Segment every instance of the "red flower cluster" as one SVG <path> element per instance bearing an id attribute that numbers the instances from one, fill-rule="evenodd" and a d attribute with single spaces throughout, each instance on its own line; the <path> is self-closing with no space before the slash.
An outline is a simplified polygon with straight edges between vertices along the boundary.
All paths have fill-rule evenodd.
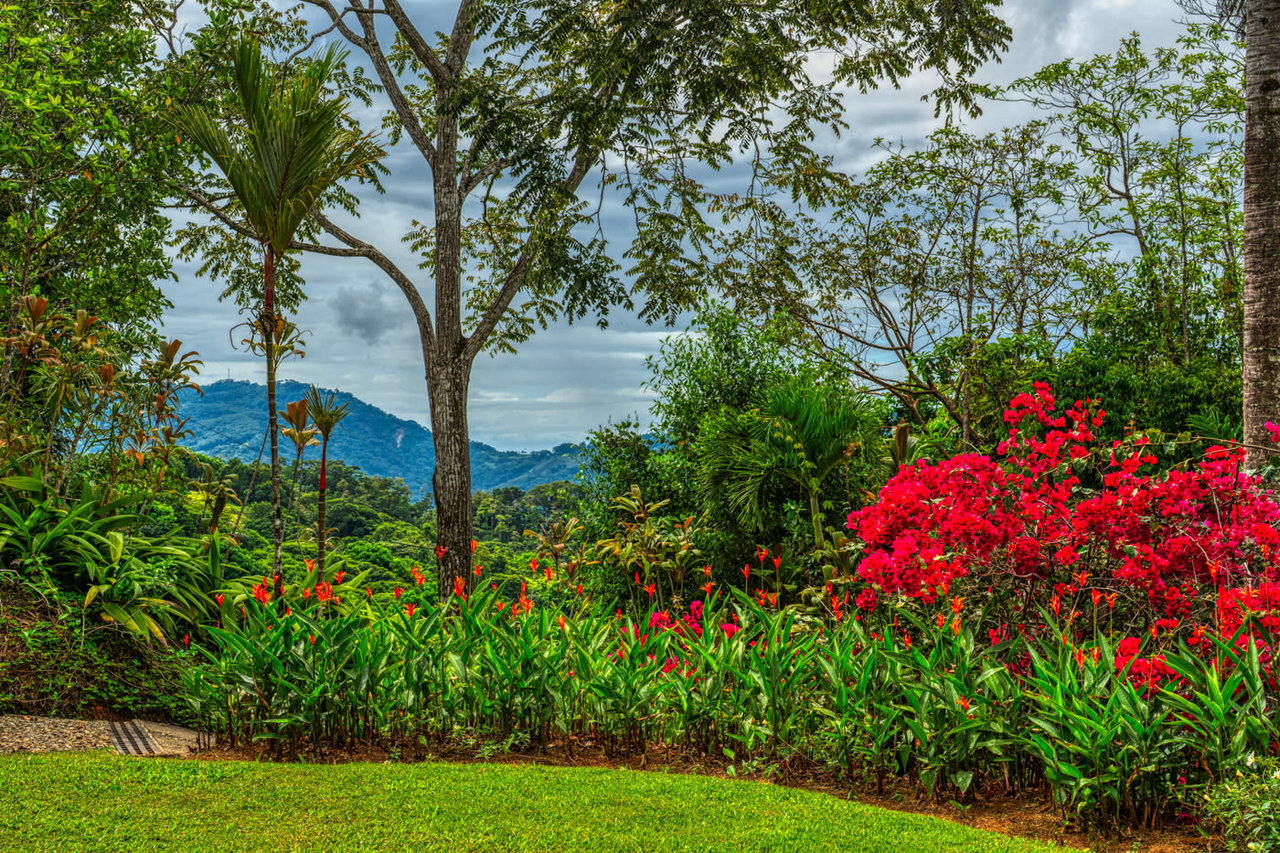
<path id="1" fill-rule="evenodd" d="M 848 516 L 848 524 L 868 546 L 857 573 L 869 586 L 856 600 L 863 609 L 874 609 L 877 593 L 897 593 L 933 602 L 963 578 L 972 589 L 1014 588 L 1044 604 L 1049 598 L 1056 618 L 1073 619 L 1078 612 L 1061 607 L 1065 598 L 1087 590 L 1096 609 L 1105 599 L 1110 617 L 1119 594 L 1147 610 L 1142 615 L 1145 625 L 1165 618 L 1190 625 L 1219 616 L 1221 634 L 1230 636 L 1248 614 L 1261 614 L 1254 622 L 1270 631 L 1280 627 L 1280 507 L 1258 480 L 1242 472 L 1243 449 L 1213 446 L 1189 469 L 1155 472 L 1156 457 L 1146 436 L 1133 436 L 1108 448 L 1095 446 L 1094 432 L 1105 416 L 1087 400 L 1059 413 L 1050 387 L 1038 382 L 1033 393 L 1016 396 L 1004 416 L 1010 428 L 995 457 L 969 453 L 939 463 L 921 462 L 906 467 L 885 486 L 875 504 Z M 1102 488 L 1086 490 L 1079 475 L 1097 461 Z M 1178 630 L 1172 620 L 1156 630 Z M 1103 589 L 1086 587 L 1091 575 Z"/>

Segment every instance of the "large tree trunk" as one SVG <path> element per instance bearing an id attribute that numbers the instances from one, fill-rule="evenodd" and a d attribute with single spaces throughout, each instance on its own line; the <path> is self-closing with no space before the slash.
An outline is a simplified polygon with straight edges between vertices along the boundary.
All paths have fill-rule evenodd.
<path id="1" fill-rule="evenodd" d="M 456 579 L 462 578 L 464 583 L 470 581 L 471 561 L 472 499 L 467 410 L 470 364 L 462 358 L 442 364 L 433 364 L 428 383 L 434 446 L 436 455 L 433 489 L 437 515 L 437 545 L 446 549 L 439 565 L 439 594 L 442 600 L 454 593 Z"/>
<path id="2" fill-rule="evenodd" d="M 1244 439 L 1250 446 L 1246 466 L 1256 470 L 1266 460 L 1269 437 L 1263 425 L 1268 421 L 1280 421 L 1280 0 L 1248 0 L 1246 8 L 1246 108 L 1244 218 L 1245 279 L 1244 292 L 1243 398 Z"/>
<path id="3" fill-rule="evenodd" d="M 276 342 L 277 321 L 274 303 L 274 277 L 275 255 L 269 244 L 266 249 L 266 259 L 264 267 L 264 295 L 262 324 L 267 367 L 268 430 L 270 453 L 272 500 L 272 531 L 273 539 L 272 562 L 272 576 L 275 580 L 275 596 L 283 607 L 282 549 L 284 534 L 281 506 L 281 491 L 279 457 L 279 443 L 276 386 L 276 369 L 277 365 Z"/>

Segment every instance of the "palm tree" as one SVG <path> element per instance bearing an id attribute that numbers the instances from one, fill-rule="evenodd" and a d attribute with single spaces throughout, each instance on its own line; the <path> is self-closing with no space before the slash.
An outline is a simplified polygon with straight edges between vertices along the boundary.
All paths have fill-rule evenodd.
<path id="1" fill-rule="evenodd" d="M 258 242 L 263 251 L 263 297 L 255 325 L 266 353 L 268 426 L 271 454 L 273 554 L 272 563 L 277 595 L 282 594 L 281 559 L 283 539 L 276 398 L 276 347 L 282 322 L 275 305 L 275 278 L 277 262 L 292 246 L 297 231 L 328 190 L 343 179 L 360 173 L 383 154 L 370 138 L 353 129 L 345 116 L 345 100 L 325 98 L 327 81 L 346 56 L 332 47 L 320 56 L 305 62 L 291 75 L 277 74 L 266 68 L 259 44 L 245 39 L 235 49 L 233 70 L 239 102 L 234 121 L 196 106 L 178 108 L 174 124 L 222 170 L 241 207 L 245 221 L 240 229 Z"/>
<path id="2" fill-rule="evenodd" d="M 710 496 L 721 496 L 745 527 L 763 530 L 769 489 L 776 480 L 788 481 L 799 487 L 807 497 L 816 550 L 824 547 L 824 521 L 821 498 L 823 481 L 839 464 L 849 461 L 871 468 L 879 462 L 883 444 L 878 414 L 866 399 L 843 388 L 835 389 L 795 377 L 772 391 L 762 407 L 743 412 L 723 412 L 710 423 L 701 444 L 704 491 Z"/>
<path id="3" fill-rule="evenodd" d="M 349 404 L 337 404 L 333 393 L 322 397 L 318 389 L 312 384 L 306 393 L 304 399 L 310 412 L 312 424 L 320 437 L 321 452 L 318 495 L 317 532 L 318 551 L 317 558 L 318 581 L 325 581 L 325 565 L 327 532 L 326 523 L 327 457 L 328 444 L 336 427 L 349 414 Z"/>

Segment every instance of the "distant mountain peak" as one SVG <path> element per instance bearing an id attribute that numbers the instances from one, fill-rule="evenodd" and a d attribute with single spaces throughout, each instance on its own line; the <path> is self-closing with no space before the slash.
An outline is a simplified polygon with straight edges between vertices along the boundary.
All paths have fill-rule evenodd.
<path id="1" fill-rule="evenodd" d="M 360 468 L 368 475 L 402 478 L 414 493 L 430 490 L 436 457 L 430 431 L 415 421 L 397 417 L 342 390 L 320 389 L 323 394 L 333 394 L 339 402 L 349 404 L 350 412 L 337 429 L 329 447 L 329 457 Z M 258 457 L 267 423 L 264 385 L 244 380 L 224 379 L 203 386 L 204 394 L 187 393 L 179 409 L 193 435 L 183 443 L 196 452 L 221 458 L 238 458 L 249 461 Z M 580 464 L 572 444 L 561 444 L 553 449 L 533 452 L 502 451 L 474 440 L 470 445 L 473 488 L 486 490 L 504 486 L 531 487 L 538 484 L 573 478 Z M 301 398 L 309 386 L 287 379 L 278 383 L 278 403 Z M 319 447 L 308 448 L 303 459 L 318 459 Z M 283 458 L 292 460 L 292 447 L 282 450 Z"/>

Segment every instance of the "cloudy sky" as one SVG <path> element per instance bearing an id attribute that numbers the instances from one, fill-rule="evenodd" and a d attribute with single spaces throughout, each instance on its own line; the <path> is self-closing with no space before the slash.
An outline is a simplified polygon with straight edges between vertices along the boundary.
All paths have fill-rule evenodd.
<path id="1" fill-rule="evenodd" d="M 516 355 L 480 356 L 471 385 L 471 437 L 503 449 L 536 449 L 581 439 L 590 427 L 631 415 L 646 418 L 649 399 L 641 385 L 647 375 L 644 361 L 673 330 L 653 327 L 616 313 L 605 331 L 590 324 L 554 327 L 533 337 Z M 349 391 L 384 410 L 429 424 L 420 348 L 409 310 L 398 290 L 367 261 L 306 256 L 302 265 L 309 296 L 295 320 L 310 335 L 306 359 L 286 363 L 281 377 Z M 1012 46 L 1001 63 L 989 65 L 980 75 L 985 82 L 1003 83 L 1067 56 L 1081 58 L 1114 50 L 1122 36 L 1137 31 L 1147 46 L 1172 44 L 1180 30 L 1175 0 L 1005 0 L 1004 16 L 1014 30 Z M 217 302 L 218 286 L 197 276 L 192 265 L 179 265 L 167 292 L 174 305 L 165 318 L 166 332 L 203 354 L 205 382 L 228 377 L 263 382 L 262 360 L 232 348 L 228 330 L 240 320 L 234 304 Z M 850 131 L 834 145 L 841 166 L 849 170 L 869 161 L 876 136 L 916 144 L 936 126 L 931 107 L 918 99 L 929 86 L 925 81 L 907 81 L 902 91 L 889 90 L 847 99 Z M 415 265 L 398 241 L 413 219 L 428 220 L 430 195 L 426 174 L 404 145 L 386 161 L 392 171 L 388 194 L 364 199 L 361 218 L 349 224 L 351 230 L 396 257 L 404 269 Z M 969 127 L 982 131 L 1025 119 L 1020 105 L 997 105 Z M 424 26 L 428 31 L 447 27 L 443 24 Z"/>

